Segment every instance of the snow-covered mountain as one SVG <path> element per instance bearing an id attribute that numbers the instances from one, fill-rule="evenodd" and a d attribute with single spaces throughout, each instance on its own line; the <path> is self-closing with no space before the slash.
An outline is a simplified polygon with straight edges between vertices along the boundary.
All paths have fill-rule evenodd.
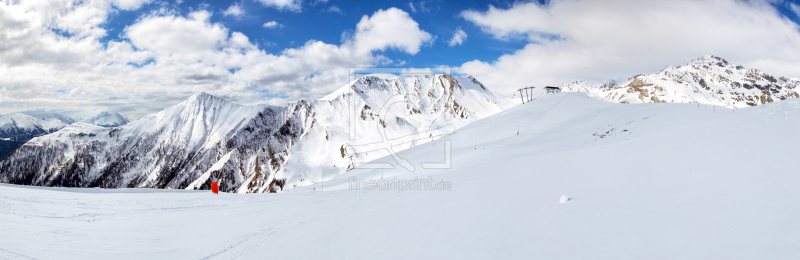
<path id="1" fill-rule="evenodd" d="M 800 99 L 789 99 L 733 112 L 699 108 L 694 104 L 669 103 L 628 105 L 591 100 L 583 93 L 549 94 L 460 128 L 456 133 L 397 153 L 415 164 L 443 159 L 443 144 L 452 143 L 451 168 L 421 168 L 412 173 L 400 166 L 393 169 L 355 169 L 325 182 L 289 190 L 278 196 L 220 196 L 196 191 L 141 189 L 47 188 L 0 184 L 0 259 L 264 259 L 323 259 L 343 257 L 361 259 L 706 259 L 800 259 L 800 208 L 794 206 L 800 197 L 797 146 L 800 141 Z M 391 156 L 373 161 L 397 164 Z"/>
<path id="2" fill-rule="evenodd" d="M 18 113 L 4 115 L 0 115 L 0 138 L 10 138 L 29 139 L 35 136 L 51 133 L 59 130 L 70 124 L 77 122 L 81 122 L 104 127 L 114 127 L 126 124 L 129 120 L 117 113 L 102 112 L 91 117 L 85 116 L 91 112 L 83 111 L 68 111 L 64 112 L 44 111 L 27 111 Z"/>
<path id="3" fill-rule="evenodd" d="M 0 115 L 0 138 L 13 138 L 23 136 L 33 136 L 55 132 L 63 128 L 68 124 L 56 118 L 51 118 L 47 120 L 44 120 L 20 113 L 14 113 L 16 114 Z"/>
<path id="4" fill-rule="evenodd" d="M 6 157 L 6 155 L 34 137 L 51 133 L 60 130 L 65 127 L 76 122 L 82 122 L 94 125 L 106 127 L 114 127 L 122 125 L 128 122 L 126 118 L 116 113 L 102 112 L 92 117 L 88 116 L 94 114 L 87 111 L 26 111 L 5 115 L 0 115 L 0 158 Z"/>
<path id="5" fill-rule="evenodd" d="M 800 97 L 799 93 L 800 79 L 795 79 L 784 77 L 777 78 L 757 69 L 747 69 L 742 66 L 732 64 L 719 57 L 706 55 L 694 60 L 686 65 L 677 67 L 669 66 L 658 73 L 647 75 L 637 75 L 619 84 L 611 82 L 600 84 L 591 84 L 585 81 L 578 81 L 560 86 L 563 92 L 584 92 L 597 99 L 613 102 L 626 103 L 698 103 L 738 108 L 762 104 L 761 95 L 765 93 L 767 103 L 788 98 L 795 98 Z"/>
<path id="6" fill-rule="evenodd" d="M 380 145 L 383 141 L 396 151 L 427 142 L 476 120 L 495 114 L 514 105 L 471 78 L 456 78 L 445 75 L 388 78 L 362 77 L 320 100 L 302 100 L 284 107 L 266 106 L 241 106 L 204 93 L 197 94 L 179 104 L 116 128 L 104 128 L 77 122 L 55 133 L 32 139 L 0 162 L 0 182 L 44 186 L 95 187 L 106 183 L 106 187 L 147 187 L 181 189 L 207 189 L 212 181 L 219 181 L 221 190 L 229 192 L 274 192 L 291 187 L 307 185 L 332 178 L 363 163 L 390 154 Z"/>
<path id="7" fill-rule="evenodd" d="M 123 125 L 129 122 L 126 118 L 121 115 L 117 113 L 102 112 L 81 122 L 104 127 L 115 127 Z"/>
<path id="8" fill-rule="evenodd" d="M 36 110 L 32 111 L 25 111 L 20 113 L 45 121 L 49 121 L 55 119 L 59 120 L 66 124 L 69 124 L 80 121 L 82 117 L 79 116 L 85 114 L 89 112 L 83 111 L 51 111 Z"/>

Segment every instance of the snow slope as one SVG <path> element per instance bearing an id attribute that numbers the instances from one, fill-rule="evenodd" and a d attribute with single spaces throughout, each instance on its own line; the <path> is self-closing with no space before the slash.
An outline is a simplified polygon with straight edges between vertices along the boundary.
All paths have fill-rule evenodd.
<path id="1" fill-rule="evenodd" d="M 776 78 L 757 69 L 747 69 L 743 66 L 732 64 L 722 58 L 709 55 L 704 55 L 683 66 L 676 67 L 670 66 L 657 73 L 648 75 L 637 75 L 619 84 L 610 82 L 602 84 L 591 84 L 585 81 L 579 81 L 567 84 L 561 86 L 562 91 L 577 92 L 584 92 L 597 99 L 618 103 L 699 103 L 734 108 L 739 108 L 764 104 L 760 99 L 762 92 L 766 94 L 765 102 L 769 102 L 800 97 L 799 91 L 800 80 L 783 77 Z"/>
<path id="2" fill-rule="evenodd" d="M 142 189 L 111 190 L 0 185 L 0 252 L 8 258 L 117 259 L 262 259 L 267 258 L 320 259 L 337 258 L 370 259 L 600 259 L 800 259 L 800 211 L 795 206 L 800 195 L 800 175 L 796 174 L 800 99 L 790 99 L 742 109 L 705 109 L 694 104 L 612 104 L 591 99 L 582 93 L 563 93 L 545 96 L 465 126 L 454 134 L 397 153 L 418 166 L 412 174 L 403 168 L 376 170 L 355 169 L 329 181 L 276 194 L 213 194 L 209 192 Z M 430 178 L 451 183 L 451 190 L 349 190 L 348 179 L 377 180 L 384 179 L 412 180 Z M 449 169 L 423 169 L 418 163 L 444 161 L 447 140 L 452 145 Z M 397 163 L 390 157 L 377 160 Z"/>
<path id="3" fill-rule="evenodd" d="M 508 108 L 514 105 L 470 78 L 453 78 L 447 75 L 429 75 L 388 79 L 364 77 L 345 86 L 335 94 L 321 100 L 301 101 L 283 107 L 263 106 L 245 107 L 203 93 L 190 97 L 187 101 L 154 114 L 115 128 L 72 128 L 33 139 L 0 162 L 0 182 L 44 186 L 97 187 L 104 182 L 110 187 L 149 187 L 179 189 L 209 189 L 211 181 L 220 182 L 220 190 L 227 192 L 275 192 L 326 180 L 373 159 L 385 156 L 389 152 L 374 144 L 391 143 L 396 151 L 434 140 L 438 136 Z"/>

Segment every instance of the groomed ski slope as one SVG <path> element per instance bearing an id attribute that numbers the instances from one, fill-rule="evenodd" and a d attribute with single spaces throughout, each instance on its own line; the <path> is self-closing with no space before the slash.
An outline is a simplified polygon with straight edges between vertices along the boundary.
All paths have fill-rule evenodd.
<path id="1" fill-rule="evenodd" d="M 461 128 L 455 134 L 398 153 L 416 166 L 414 174 L 402 169 L 354 170 L 325 183 L 276 194 L 213 194 L 209 192 L 138 189 L 110 190 L 26 187 L 0 184 L 0 258 L 25 259 L 487 259 L 800 259 L 800 188 L 800 171 L 797 166 L 800 98 L 737 110 L 692 104 L 612 104 L 590 99 L 580 92 L 548 95 Z M 349 190 L 348 178 L 381 179 L 428 179 L 451 182 L 451 190 Z M 423 169 L 418 162 L 445 161 L 445 143 L 451 143 L 451 169 Z M 390 157 L 379 160 L 398 164 Z"/>

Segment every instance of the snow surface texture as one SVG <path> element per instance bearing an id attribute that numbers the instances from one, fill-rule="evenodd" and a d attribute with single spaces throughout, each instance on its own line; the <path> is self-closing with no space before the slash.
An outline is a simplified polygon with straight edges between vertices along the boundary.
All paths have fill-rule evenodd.
<path id="1" fill-rule="evenodd" d="M 369 77 L 359 78 L 323 100 L 303 101 L 282 107 L 264 106 L 240 106 L 204 93 L 197 94 L 182 103 L 116 128 L 69 127 L 55 133 L 33 139 L 0 162 L 0 182 L 43 186 L 98 187 L 105 181 L 107 187 L 149 187 L 179 189 L 209 189 L 210 183 L 217 181 L 222 192 L 275 192 L 327 180 L 366 162 L 390 154 L 381 144 L 390 142 L 395 152 L 436 139 L 476 120 L 495 114 L 514 105 L 471 78 L 454 78 L 447 75 L 429 75 L 388 79 Z"/>
<path id="2" fill-rule="evenodd" d="M 0 253 L 7 258 L 70 259 L 339 259 L 510 259 L 800 259 L 800 212 L 795 205 L 800 197 L 797 149 L 800 126 L 800 99 L 791 99 L 743 109 L 705 109 L 694 104 L 612 104 L 591 99 L 582 93 L 563 93 L 545 96 L 466 126 L 451 135 L 397 153 L 412 162 L 445 161 L 445 143 L 452 145 L 451 169 L 417 169 L 413 174 L 402 167 L 382 170 L 353 170 L 331 180 L 277 194 L 239 194 L 143 189 L 111 190 L 0 185 Z M 363 180 L 431 178 L 452 183 L 451 190 L 349 190 L 349 178 Z M 391 157 L 377 159 L 397 164 Z M 564 194 L 569 203 L 558 203 Z"/>
<path id="3" fill-rule="evenodd" d="M 776 78 L 757 69 L 746 69 L 742 66 L 731 64 L 724 59 L 706 54 L 684 66 L 675 67 L 669 66 L 659 73 L 648 75 L 637 75 L 624 82 L 618 84 L 611 82 L 600 84 L 591 84 L 585 81 L 579 81 L 560 86 L 563 91 L 588 93 L 591 97 L 601 100 L 618 103 L 696 103 L 733 108 L 740 108 L 759 105 L 784 99 L 800 97 L 800 80 L 784 77 Z M 521 102 L 518 92 L 514 102 Z M 760 100 L 763 92 L 766 96 L 765 101 Z M 537 96 L 543 90 L 537 87 Z"/>

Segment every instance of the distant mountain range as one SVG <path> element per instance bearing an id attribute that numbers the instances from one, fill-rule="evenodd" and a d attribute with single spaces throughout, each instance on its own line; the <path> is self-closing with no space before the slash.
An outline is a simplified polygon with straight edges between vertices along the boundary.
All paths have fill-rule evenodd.
<path id="1" fill-rule="evenodd" d="M 0 138 L 29 138 L 33 136 L 51 133 L 60 130 L 72 122 L 68 121 L 66 122 L 56 118 L 42 119 L 19 113 L 6 115 L 0 115 Z"/>
<path id="2" fill-rule="evenodd" d="M 283 107 L 269 106 L 241 106 L 204 93 L 195 94 L 182 103 L 118 127 L 106 128 L 84 123 L 74 123 L 54 133 L 34 138 L 0 161 L 0 182 L 41 186 L 96 187 L 105 183 L 107 187 L 141 187 L 183 189 L 208 189 L 212 181 L 216 181 L 223 192 L 275 192 L 297 186 L 309 185 L 332 178 L 363 163 L 389 154 L 387 150 L 372 145 L 390 141 L 392 150 L 399 151 L 434 139 L 438 136 L 511 107 L 513 103 L 488 89 L 475 79 L 437 75 L 387 78 L 363 77 L 319 100 L 302 100 Z M 96 123 L 109 121 L 87 120 Z"/>
<path id="3" fill-rule="evenodd" d="M 77 122 L 82 122 L 105 127 L 114 127 L 126 124 L 129 120 L 117 113 L 102 112 L 92 117 L 86 118 L 77 117 L 63 114 L 56 112 L 41 112 L 35 111 L 33 112 L 26 112 L 3 115 L 0 115 L 0 138 L 11 138 L 20 136 L 48 134 L 59 130 L 70 124 Z"/>
<path id="4" fill-rule="evenodd" d="M 129 120 L 117 113 L 102 112 L 92 117 L 84 117 L 89 112 L 81 111 L 55 112 L 50 111 L 29 111 L 4 115 L 0 115 L 0 159 L 29 140 L 34 137 L 55 132 L 62 129 L 70 124 L 81 122 L 92 124 L 105 127 L 115 127 L 127 124 Z"/>
<path id="5" fill-rule="evenodd" d="M 709 55 L 704 55 L 683 66 L 676 67 L 670 66 L 657 73 L 648 75 L 637 75 L 621 83 L 610 82 L 601 84 L 591 84 L 586 81 L 578 81 L 560 86 L 563 92 L 585 92 L 595 98 L 616 103 L 697 103 L 738 108 L 763 104 L 760 95 L 765 94 L 765 102 L 769 102 L 800 97 L 800 78 L 776 77 L 763 72 L 758 69 L 747 69 L 740 65 L 731 64 L 725 59 Z"/>

